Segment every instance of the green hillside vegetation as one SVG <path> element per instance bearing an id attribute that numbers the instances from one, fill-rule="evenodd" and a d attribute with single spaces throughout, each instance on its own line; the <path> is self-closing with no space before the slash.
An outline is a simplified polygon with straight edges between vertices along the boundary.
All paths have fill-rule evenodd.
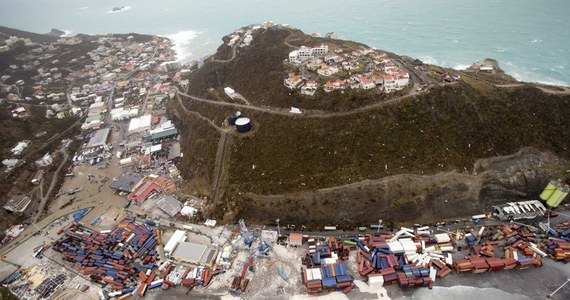
<path id="1" fill-rule="evenodd" d="M 453 87 L 437 88 L 424 95 L 408 99 L 380 110 L 343 117 L 320 119 L 310 119 L 279 117 L 266 114 L 251 114 L 257 128 L 255 134 L 235 141 L 230 168 L 230 185 L 235 185 L 240 190 L 264 194 L 316 189 L 403 173 L 428 174 L 452 170 L 472 172 L 475 159 L 511 154 L 526 146 L 554 152 L 569 159 L 568 139 L 570 132 L 570 119 L 563 117 L 570 112 L 570 97 L 549 96 L 533 88 L 519 89 L 512 91 L 495 90 L 492 96 L 481 96 L 466 84 Z"/>

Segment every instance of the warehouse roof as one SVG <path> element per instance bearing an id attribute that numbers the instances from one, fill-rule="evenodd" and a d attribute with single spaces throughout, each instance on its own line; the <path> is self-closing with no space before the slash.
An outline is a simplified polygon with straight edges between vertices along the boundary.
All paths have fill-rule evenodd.
<path id="1" fill-rule="evenodd" d="M 178 132 L 177 128 L 171 127 L 171 128 L 164 130 L 158 131 L 151 134 L 149 139 L 152 140 L 154 140 L 172 136 L 173 136 L 179 133 Z"/>
<path id="2" fill-rule="evenodd" d="M 137 184 L 143 180 L 143 177 L 127 174 L 123 174 L 120 176 L 110 184 L 110 188 L 112 189 L 130 193 L 137 185 Z"/>
<path id="3" fill-rule="evenodd" d="M 93 134 L 88 143 L 86 147 L 87 148 L 92 148 L 104 145 L 106 143 L 110 130 L 110 128 L 105 128 L 97 130 L 94 134 Z"/>
<path id="4" fill-rule="evenodd" d="M 156 202 L 157 206 L 166 213 L 172 217 L 173 216 L 180 212 L 181 208 L 182 210 L 182 205 L 178 200 L 173 197 L 168 195 L 164 195 Z"/>
<path id="5" fill-rule="evenodd" d="M 150 128 L 152 116 L 150 115 L 143 115 L 142 117 L 136 118 L 131 119 L 128 130 L 129 132 L 144 129 Z"/>
<path id="6" fill-rule="evenodd" d="M 215 258 L 217 251 L 216 249 L 210 248 L 204 245 L 194 243 L 190 242 L 180 242 L 171 255 L 171 257 L 181 260 L 200 265 L 210 266 Z"/>

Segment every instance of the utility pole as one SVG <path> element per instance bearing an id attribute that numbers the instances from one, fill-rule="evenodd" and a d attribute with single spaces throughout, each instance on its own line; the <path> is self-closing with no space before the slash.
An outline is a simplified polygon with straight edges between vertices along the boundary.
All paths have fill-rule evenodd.
<path id="1" fill-rule="evenodd" d="M 379 225 L 377 231 L 377 233 L 379 233 L 381 225 L 383 221 L 382 219 L 379 219 Z"/>

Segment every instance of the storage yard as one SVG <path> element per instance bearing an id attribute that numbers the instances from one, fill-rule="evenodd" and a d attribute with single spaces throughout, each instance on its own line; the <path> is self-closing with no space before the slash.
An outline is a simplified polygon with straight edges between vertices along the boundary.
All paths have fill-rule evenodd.
<path id="1" fill-rule="evenodd" d="M 289 297 L 295 295 L 325 295 L 331 293 L 341 298 L 344 292 L 351 298 L 364 299 L 371 293 L 395 297 L 417 293 L 427 295 L 417 289 L 437 290 L 454 282 L 477 286 L 476 281 L 485 282 L 494 277 L 507 278 L 533 277 L 534 272 L 548 273 L 556 279 L 559 273 L 570 274 L 567 263 L 570 258 L 570 223 L 567 218 L 552 218 L 551 225 L 540 222 L 538 228 L 530 225 L 475 219 L 472 224 L 403 227 L 394 232 L 361 229 L 361 233 L 331 231 L 331 235 L 320 233 L 289 232 L 278 237 L 278 241 L 268 242 L 272 230 L 248 227 L 242 222 L 235 226 L 213 227 L 194 225 L 183 228 L 174 223 L 174 228 L 136 217 L 134 213 L 129 213 L 109 230 L 91 230 L 79 220 L 89 211 L 79 211 L 71 218 L 61 219 L 47 231 L 47 238 L 58 237 L 50 243 L 41 244 L 46 249 L 30 249 L 24 260 L 31 263 L 3 279 L 2 283 L 21 299 L 71 299 L 81 293 L 86 299 L 104 297 L 123 299 L 133 296 L 154 298 L 166 296 L 201 295 L 244 297 L 250 299 L 265 299 L 269 297 Z M 570 294 L 569 290 L 562 289 L 554 298 L 563 299 Z M 180 248 L 189 258 L 174 254 Z M 538 271 L 546 267 L 558 270 Z M 552 292 L 555 288 L 548 287 L 547 291 Z"/>

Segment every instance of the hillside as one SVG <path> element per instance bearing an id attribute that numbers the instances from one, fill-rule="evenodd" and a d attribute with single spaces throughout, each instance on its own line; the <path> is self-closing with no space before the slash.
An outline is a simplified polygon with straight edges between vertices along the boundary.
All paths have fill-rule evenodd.
<path id="1" fill-rule="evenodd" d="M 59 37 L 52 35 L 43 34 L 39 34 L 21 30 L 11 28 L 2 26 L 0 26 L 0 34 L 6 37 L 14 36 L 22 38 L 29 38 L 32 42 L 41 43 L 46 43 L 55 42 Z"/>
<path id="2" fill-rule="evenodd" d="M 483 212 L 495 203 L 535 198 L 548 180 L 554 177 L 563 177 L 570 168 L 570 119 L 565 117 L 570 113 L 570 96 L 548 94 L 531 85 L 525 85 L 502 88 L 472 78 L 455 84 L 435 87 L 416 95 L 385 101 L 370 93 L 361 92 L 354 104 L 344 102 L 342 114 L 319 113 L 308 116 L 282 115 L 239 107 L 240 111 L 253 119 L 254 131 L 245 135 L 236 135 L 230 147 L 222 198 L 213 203 L 210 216 L 228 221 L 242 217 L 254 222 L 271 222 L 278 216 L 284 222 L 319 225 L 324 223 L 350 225 L 374 222 L 380 217 L 397 222 L 421 219 L 426 222 Z M 255 106 L 289 107 L 297 96 L 289 96 L 282 84 L 284 68 L 280 62 L 291 49 L 282 42 L 290 34 L 288 30 L 266 30 L 256 35 L 250 49 L 239 50 L 236 59 L 227 63 L 209 62 L 191 75 L 189 94 L 215 100 L 216 93 L 208 91 L 208 87 L 232 86 Z M 195 101 L 182 97 L 183 106 L 220 125 L 236 108 Z M 182 133 L 183 144 L 212 137 L 200 136 L 201 128 L 211 126 L 206 121 L 199 121 Z M 316 98 L 298 105 L 301 109 L 312 108 L 334 111 L 326 99 Z M 198 168 L 214 168 L 214 163 L 181 169 L 190 181 Z M 169 107 L 181 119 L 196 117 L 181 112 L 180 103 L 176 102 Z M 327 96 L 336 101 L 352 101 L 346 93 Z M 479 163 L 486 159 L 503 159 L 500 165 Z M 196 152 L 192 155 L 214 156 L 211 146 L 208 152 Z M 369 103 L 381 103 L 376 106 L 352 111 L 356 107 L 363 107 Z M 229 52 L 222 47 L 218 60 Z M 257 64 L 250 56 L 257 56 Z"/>
<path id="3" fill-rule="evenodd" d="M 349 50 L 355 49 L 362 44 L 345 41 L 310 37 L 295 29 L 270 29 L 265 31 L 253 33 L 254 38 L 250 47 L 244 48 L 237 48 L 238 55 L 233 61 L 227 62 L 209 61 L 190 78 L 189 93 L 193 95 L 206 97 L 226 102 L 227 97 L 223 92 L 224 87 L 229 86 L 245 97 L 250 103 L 261 106 L 282 107 L 298 106 L 309 109 L 332 111 L 346 111 L 379 101 L 388 97 L 368 91 L 360 91 L 348 90 L 343 93 L 337 91 L 330 93 L 325 93 L 321 90 L 313 97 L 302 96 L 297 92 L 291 94 L 290 90 L 283 85 L 283 81 L 289 72 L 296 71 L 282 62 L 287 59 L 289 52 L 296 49 L 287 45 L 297 45 L 316 46 L 326 42 L 331 48 Z M 231 56 L 228 45 L 223 44 L 213 58 L 219 60 L 226 60 Z"/>

